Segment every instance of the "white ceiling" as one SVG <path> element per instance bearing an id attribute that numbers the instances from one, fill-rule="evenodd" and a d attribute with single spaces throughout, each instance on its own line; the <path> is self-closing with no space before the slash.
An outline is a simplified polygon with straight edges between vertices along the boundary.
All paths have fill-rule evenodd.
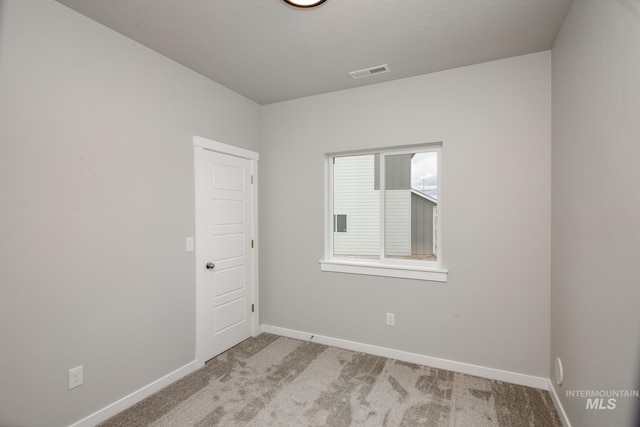
<path id="1" fill-rule="evenodd" d="M 279 0 L 56 0 L 260 104 L 265 104 L 422 74 L 550 49 L 573 0 L 330 0 L 315 9 L 296 9 Z M 351 79 L 349 72 L 388 63 L 392 72 L 358 80 Z"/>

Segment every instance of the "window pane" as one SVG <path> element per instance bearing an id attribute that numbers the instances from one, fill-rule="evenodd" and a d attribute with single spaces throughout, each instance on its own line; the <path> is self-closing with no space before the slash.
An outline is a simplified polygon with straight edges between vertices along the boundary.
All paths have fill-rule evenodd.
<path id="1" fill-rule="evenodd" d="M 385 256 L 391 258 L 431 260 L 436 260 L 437 234 L 437 152 L 432 152 L 419 153 L 385 156 Z"/>
<path id="2" fill-rule="evenodd" d="M 343 233 L 347 232 L 347 216 L 343 214 L 339 214 L 335 215 L 335 231 L 339 233 Z"/>
<path id="3" fill-rule="evenodd" d="M 333 208 L 336 221 L 336 232 L 333 237 L 333 257 L 354 257 L 372 259 L 378 259 L 380 252 L 380 198 L 379 185 L 375 184 L 376 178 L 375 155 L 363 155 L 339 157 L 334 158 L 333 173 Z M 340 216 L 344 216 L 345 233 L 339 230 Z"/>

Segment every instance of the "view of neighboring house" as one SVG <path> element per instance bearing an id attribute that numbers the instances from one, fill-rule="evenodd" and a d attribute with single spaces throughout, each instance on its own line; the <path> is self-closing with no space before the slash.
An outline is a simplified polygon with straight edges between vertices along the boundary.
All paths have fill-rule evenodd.
<path id="1" fill-rule="evenodd" d="M 378 258 L 380 254 L 380 223 L 381 211 L 379 154 L 368 154 L 340 157 L 336 157 L 334 165 L 333 188 L 334 235 L 333 244 L 334 256 Z M 385 155 L 385 247 L 385 256 L 390 257 L 433 259 L 436 247 L 437 198 L 426 194 L 412 187 L 412 159 L 415 154 Z"/>

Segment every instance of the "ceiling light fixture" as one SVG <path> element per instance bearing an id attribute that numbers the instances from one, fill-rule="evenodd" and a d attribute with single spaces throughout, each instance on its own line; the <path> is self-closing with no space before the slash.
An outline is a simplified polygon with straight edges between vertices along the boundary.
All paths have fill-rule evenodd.
<path id="1" fill-rule="evenodd" d="M 326 1 L 327 0 L 282 0 L 286 3 L 292 6 L 300 8 L 310 8 L 318 6 Z"/>

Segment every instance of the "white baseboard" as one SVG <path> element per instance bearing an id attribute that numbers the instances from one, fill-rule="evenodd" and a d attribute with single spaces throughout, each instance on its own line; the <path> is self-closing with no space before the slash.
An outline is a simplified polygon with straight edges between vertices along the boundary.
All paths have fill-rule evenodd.
<path id="1" fill-rule="evenodd" d="M 408 362 L 467 374 L 546 390 L 550 387 L 548 378 L 539 377 L 459 362 L 412 353 L 341 339 L 262 324 L 259 329 L 263 332 L 307 341 L 311 341 L 346 349 Z"/>
<path id="2" fill-rule="evenodd" d="M 564 427 L 572 427 L 572 426 L 556 391 L 556 390 L 551 381 L 549 381 L 548 387 L 552 400 Z"/>
<path id="3" fill-rule="evenodd" d="M 88 427 L 93 426 L 115 415 L 154 393 L 203 366 L 203 364 L 193 361 L 184 366 L 137 390 L 102 409 L 74 423 L 69 427 Z"/>

